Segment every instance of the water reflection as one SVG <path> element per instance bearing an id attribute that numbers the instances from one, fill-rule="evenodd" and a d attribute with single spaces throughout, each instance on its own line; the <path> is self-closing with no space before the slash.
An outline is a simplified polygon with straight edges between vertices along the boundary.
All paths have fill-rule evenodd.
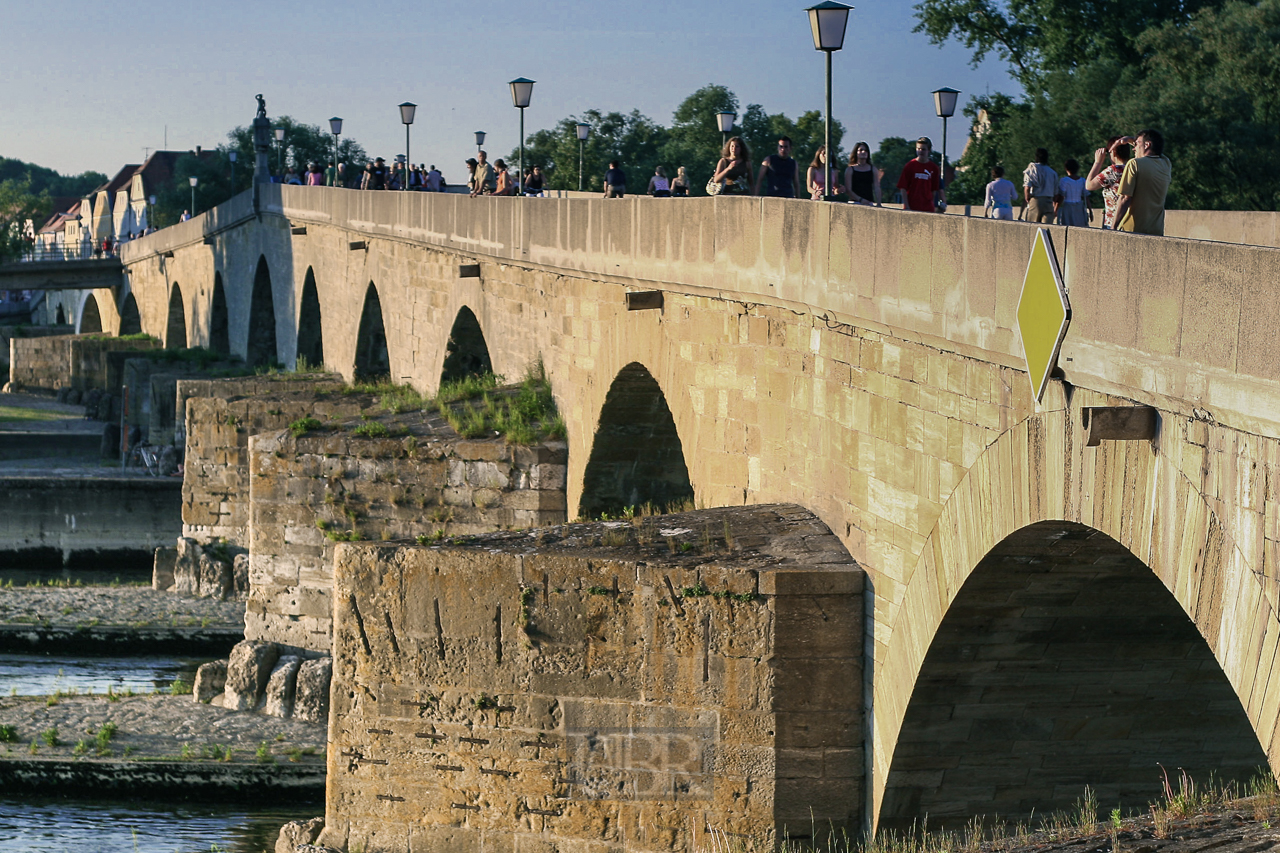
<path id="1" fill-rule="evenodd" d="M 79 800 L 72 802 L 43 798 L 0 798 L 0 850 L 18 853 L 79 853 L 96 850 L 105 853 L 205 853 L 215 849 L 227 853 L 261 853 L 273 850 L 280 826 L 287 821 L 318 816 L 323 810 L 321 804 L 269 809 L 229 805 L 198 806 L 132 802 Z"/>
<path id="2" fill-rule="evenodd" d="M 0 688 L 8 695 L 46 695 L 61 691 L 105 693 L 110 689 L 117 691 L 150 692 L 157 688 L 165 688 L 179 677 L 189 685 L 193 683 L 196 669 L 204 661 L 161 657 L 98 658 L 73 658 L 12 654 L 0 654 Z"/>

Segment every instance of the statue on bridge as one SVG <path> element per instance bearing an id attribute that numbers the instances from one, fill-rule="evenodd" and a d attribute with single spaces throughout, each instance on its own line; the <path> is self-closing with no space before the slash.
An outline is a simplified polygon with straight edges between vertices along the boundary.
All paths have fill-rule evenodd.
<path id="1" fill-rule="evenodd" d="M 257 118 L 267 118 L 266 107 L 264 96 L 261 94 L 256 94 L 257 104 Z"/>

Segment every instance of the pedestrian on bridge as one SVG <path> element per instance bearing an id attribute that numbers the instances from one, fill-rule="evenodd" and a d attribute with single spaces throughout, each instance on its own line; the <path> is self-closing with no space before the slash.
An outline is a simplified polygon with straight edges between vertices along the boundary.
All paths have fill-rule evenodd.
<path id="1" fill-rule="evenodd" d="M 941 183 L 941 172 L 939 166 L 932 159 L 932 143 L 930 137 L 922 136 L 916 140 L 916 157 L 906 163 L 896 185 L 903 192 L 904 210 L 933 213 L 945 209 L 946 199 Z"/>
<path id="2" fill-rule="evenodd" d="M 611 160 L 604 179 L 604 198 L 621 198 L 625 197 L 626 179 L 625 173 L 620 169 L 620 160 Z"/>
<path id="3" fill-rule="evenodd" d="M 1059 179 L 1057 173 L 1049 165 L 1049 154 L 1046 148 L 1037 148 L 1034 160 L 1023 172 L 1024 195 L 1026 202 L 1024 217 L 1027 222 L 1052 223 L 1054 219 Z"/>
<path id="4" fill-rule="evenodd" d="M 1160 236 L 1164 235 L 1164 211 L 1167 191 L 1171 178 L 1171 162 L 1163 154 L 1163 138 L 1161 133 L 1153 128 L 1139 132 L 1136 138 L 1126 137 L 1121 141 L 1133 144 L 1135 158 L 1126 163 L 1118 186 L 1119 200 L 1116 211 L 1116 230 Z"/>

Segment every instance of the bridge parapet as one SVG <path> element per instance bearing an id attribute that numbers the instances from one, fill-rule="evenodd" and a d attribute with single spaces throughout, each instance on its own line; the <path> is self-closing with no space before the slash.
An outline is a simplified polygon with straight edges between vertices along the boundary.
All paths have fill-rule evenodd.
<path id="1" fill-rule="evenodd" d="M 454 195 L 374 193 L 275 186 L 263 189 L 265 206 L 295 222 L 331 225 L 355 234 L 420 244 L 475 257 L 574 272 L 647 289 L 659 288 L 790 308 L 835 321 L 886 332 L 1006 366 L 1024 367 L 1016 310 L 1036 225 L 764 198 L 652 199 L 473 199 Z M 1053 226 L 1049 229 L 1070 293 L 1073 316 L 1059 365 L 1069 383 L 1181 411 L 1208 410 L 1221 422 L 1280 436 L 1280 341 L 1264 318 L 1274 298 L 1280 249 L 1171 238 L 1156 238 Z"/>

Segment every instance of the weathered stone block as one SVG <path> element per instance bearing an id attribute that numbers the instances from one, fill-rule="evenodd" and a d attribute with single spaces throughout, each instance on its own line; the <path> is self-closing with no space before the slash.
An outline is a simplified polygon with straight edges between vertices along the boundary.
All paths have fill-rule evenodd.
<path id="1" fill-rule="evenodd" d="M 233 649 L 228 663 L 223 706 L 231 710 L 250 710 L 256 707 L 270 677 L 278 656 L 278 648 L 275 643 L 245 640 L 239 643 Z"/>
<path id="2" fill-rule="evenodd" d="M 330 684 L 332 673 L 332 659 L 328 657 L 303 661 L 297 673 L 293 717 L 314 722 L 323 722 L 328 720 L 330 696 Z"/>
<path id="3" fill-rule="evenodd" d="M 262 700 L 262 710 L 266 715 L 287 718 L 293 715 L 296 686 L 296 680 L 301 661 L 301 657 L 294 655 L 286 655 L 279 657 L 269 677 Z"/>
<path id="4" fill-rule="evenodd" d="M 311 846 L 317 841 L 324 827 L 324 817 L 318 817 L 307 820 L 300 820 L 290 821 L 282 826 L 274 849 L 276 853 L 294 853 L 300 845 Z"/>
<path id="5" fill-rule="evenodd" d="M 224 660 L 203 663 L 197 670 L 193 687 L 193 697 L 196 702 L 208 703 L 225 691 L 228 667 L 228 662 Z"/>
<path id="6" fill-rule="evenodd" d="M 152 589 L 158 591 L 165 591 L 173 587 L 175 581 L 174 574 L 175 565 L 177 558 L 177 547 L 160 547 L 155 550 L 153 568 Z"/>

